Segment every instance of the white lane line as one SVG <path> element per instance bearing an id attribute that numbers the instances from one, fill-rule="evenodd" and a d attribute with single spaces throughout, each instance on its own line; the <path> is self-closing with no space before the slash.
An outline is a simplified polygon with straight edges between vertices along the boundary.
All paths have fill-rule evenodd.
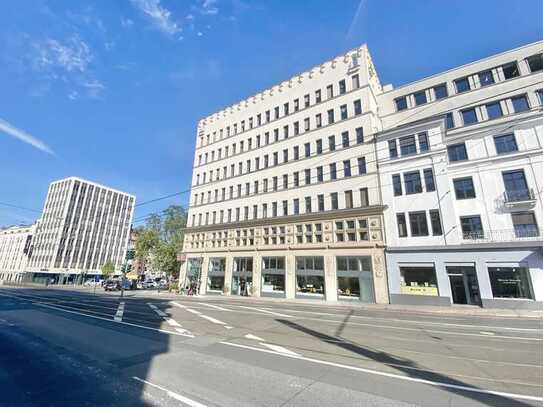
<path id="1" fill-rule="evenodd" d="M 187 307 L 183 305 L 173 301 L 171 303 L 185 310 L 211 322 L 217 324 L 222 325 L 227 329 L 231 329 L 231 327 L 227 328 L 226 323 L 215 318 L 205 315 L 198 311 Z"/>
<path id="2" fill-rule="evenodd" d="M 162 312 L 162 311 L 152 304 L 148 303 L 148 304 L 154 311 L 157 315 L 161 316 L 164 321 L 169 325 L 175 328 L 176 331 L 180 334 L 185 336 L 194 337 L 194 336 L 191 332 L 181 327 L 183 326 L 173 319 L 168 317 L 166 313 Z"/>
<path id="3" fill-rule="evenodd" d="M 263 341 L 265 340 L 261 338 L 252 334 L 246 334 L 244 337 L 248 339 L 259 341 Z"/>
<path id="4" fill-rule="evenodd" d="M 292 318 L 293 318 L 293 316 L 275 312 L 264 309 L 252 307 L 244 306 L 238 306 L 238 307 L 246 309 L 248 309 L 256 311 L 281 317 Z"/>
<path id="5" fill-rule="evenodd" d="M 40 302 L 32 301 L 32 304 L 38 306 L 68 313 L 82 316 L 96 319 L 109 322 L 113 321 L 109 318 L 86 314 L 81 312 L 69 310 L 46 304 Z M 166 334 L 170 334 L 190 337 L 194 339 L 194 335 L 190 334 L 190 335 L 186 334 L 178 333 L 171 331 L 155 328 L 150 327 L 138 324 L 131 323 L 123 321 L 120 321 L 119 324 L 150 330 Z"/>
<path id="6" fill-rule="evenodd" d="M 218 306 L 213 304 L 203 303 L 197 303 L 201 305 L 202 305 L 215 309 L 222 311 L 227 311 L 231 312 L 234 310 L 232 310 Z"/>
<path id="7" fill-rule="evenodd" d="M 187 309 L 185 310 L 193 314 L 197 315 L 201 315 L 201 313 L 199 311 L 188 308 L 184 308 Z"/>
<path id="8" fill-rule="evenodd" d="M 131 377 L 137 381 L 141 382 L 149 386 L 156 388 L 165 392 L 170 397 L 187 405 L 191 407 L 207 407 L 203 404 L 189 398 L 180 394 L 174 392 L 163 387 L 145 380 L 135 376 Z"/>
<path id="9" fill-rule="evenodd" d="M 123 317 L 125 304 L 124 302 L 120 302 L 116 313 L 114 317 L 114 321 L 117 322 L 121 322 Z"/>
<path id="10" fill-rule="evenodd" d="M 492 336 L 496 334 L 493 332 L 483 331 L 478 332 L 483 335 L 485 335 Z"/>
<path id="11" fill-rule="evenodd" d="M 170 318 L 165 318 L 165 321 L 171 326 L 177 327 L 181 327 L 181 325 L 176 321 Z"/>
<path id="12" fill-rule="evenodd" d="M 233 327 L 228 325 L 225 325 L 224 328 L 229 329 L 233 329 Z"/>
<path id="13" fill-rule="evenodd" d="M 262 342 L 261 341 L 260 345 L 267 347 L 276 352 L 283 354 L 294 356 L 300 356 L 299 354 L 289 350 L 281 346 L 277 345 L 269 344 Z"/>
<path id="14" fill-rule="evenodd" d="M 384 372 L 332 362 L 296 355 L 279 352 L 224 341 L 219 343 L 224 345 L 257 351 L 259 352 L 273 354 L 281 356 L 334 367 L 354 371 L 401 380 L 425 384 L 437 387 L 450 388 L 470 392 L 484 394 L 488 394 L 515 399 L 535 401 L 543 402 L 543 397 L 489 390 L 434 381 Z"/>
<path id="15" fill-rule="evenodd" d="M 185 336 L 194 337 L 191 332 L 185 329 L 181 328 L 175 328 L 176 331 L 181 334 Z"/>
<path id="16" fill-rule="evenodd" d="M 209 321 L 216 324 L 225 325 L 225 323 L 219 320 L 209 316 L 201 314 L 200 317 Z"/>
<path id="17" fill-rule="evenodd" d="M 170 303 L 180 308 L 181 308 L 185 309 L 186 307 L 186 306 L 174 301 L 171 301 Z"/>

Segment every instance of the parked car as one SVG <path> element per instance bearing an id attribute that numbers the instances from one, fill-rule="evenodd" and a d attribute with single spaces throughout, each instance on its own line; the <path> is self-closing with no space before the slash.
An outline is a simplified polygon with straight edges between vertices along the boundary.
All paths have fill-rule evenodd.
<path id="1" fill-rule="evenodd" d="M 160 280 L 158 283 L 158 288 L 163 290 L 164 289 L 168 289 L 169 287 L 169 285 L 167 281 L 165 280 Z"/>
<path id="2" fill-rule="evenodd" d="M 144 288 L 147 289 L 153 289 L 158 287 L 158 284 L 156 282 L 152 280 L 148 280 L 143 283 Z"/>
<path id="3" fill-rule="evenodd" d="M 136 288 L 139 289 L 143 289 L 144 287 L 144 283 L 140 281 L 138 281 L 136 285 Z"/>
<path id="4" fill-rule="evenodd" d="M 98 287 L 102 285 L 103 284 L 103 280 L 89 280 L 85 281 L 84 285 L 87 286 L 91 287 L 96 286 Z"/>
<path id="5" fill-rule="evenodd" d="M 105 291 L 117 291 L 121 289 L 121 285 L 119 281 L 117 280 L 108 280 L 110 281 L 106 281 L 103 286 Z"/>

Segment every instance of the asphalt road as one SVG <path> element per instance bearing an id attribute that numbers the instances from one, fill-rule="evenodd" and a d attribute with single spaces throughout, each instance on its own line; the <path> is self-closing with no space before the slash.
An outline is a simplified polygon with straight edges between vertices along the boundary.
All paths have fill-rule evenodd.
<path id="1" fill-rule="evenodd" d="M 543 319 L 429 315 L 386 310 L 371 311 L 348 307 L 282 304 L 221 297 L 209 298 L 128 295 L 121 300 L 118 294 L 90 293 L 67 289 L 0 288 L 0 406 L 233 406 L 462 406 L 543 406 Z"/>

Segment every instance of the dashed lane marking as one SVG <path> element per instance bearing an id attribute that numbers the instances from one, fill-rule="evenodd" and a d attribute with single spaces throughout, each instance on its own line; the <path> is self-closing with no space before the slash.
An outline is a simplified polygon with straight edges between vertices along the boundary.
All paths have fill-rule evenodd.
<path id="1" fill-rule="evenodd" d="M 166 313 L 165 313 L 159 309 L 154 304 L 148 303 L 147 304 L 157 315 L 161 316 L 164 321 L 169 325 L 173 327 L 176 331 L 178 333 L 185 336 L 194 337 L 194 336 L 190 331 L 183 328 L 182 329 L 182 325 L 173 319 L 168 317 Z"/>
<path id="2" fill-rule="evenodd" d="M 213 323 L 221 325 L 225 325 L 225 323 L 219 320 L 209 316 L 205 315 L 201 314 L 203 315 L 199 315 L 200 317 L 209 321 Z"/>
<path id="3" fill-rule="evenodd" d="M 232 329 L 232 327 L 227 325 L 226 324 L 226 323 L 215 318 L 205 315 L 198 311 L 187 307 L 186 306 L 172 300 L 171 304 L 181 308 L 189 312 L 209 321 L 215 324 L 221 325 L 227 329 Z"/>
<path id="4" fill-rule="evenodd" d="M 265 340 L 261 338 L 252 334 L 246 334 L 244 337 L 248 339 L 259 341 L 263 341 Z"/>
<path id="5" fill-rule="evenodd" d="M 275 312 L 264 309 L 246 306 L 238 306 L 241 308 L 257 311 L 268 314 L 281 317 L 289 318 L 293 318 L 293 316 L 285 314 Z"/>
<path id="6" fill-rule="evenodd" d="M 185 310 L 193 314 L 197 315 L 201 315 L 201 313 L 199 311 L 188 308 L 184 308 L 187 309 Z"/>
<path id="7" fill-rule="evenodd" d="M 281 346 L 262 342 L 261 341 L 260 345 L 267 347 L 272 350 L 279 353 L 292 356 L 300 356 L 299 354 L 289 350 Z"/>
<path id="8" fill-rule="evenodd" d="M 213 304 L 203 303 L 197 303 L 204 306 L 205 306 L 222 311 L 227 311 L 232 312 L 234 311 L 223 307 L 221 307 Z"/>
<path id="9" fill-rule="evenodd" d="M 123 317 L 125 304 L 124 302 L 120 302 L 118 308 L 114 317 L 114 321 L 117 322 L 121 322 Z"/>
<path id="10" fill-rule="evenodd" d="M 135 376 L 131 377 L 135 380 L 160 390 L 167 393 L 166 394 L 170 397 L 187 405 L 191 407 L 206 407 L 206 405 L 182 395 L 174 392 L 168 389 Z"/>

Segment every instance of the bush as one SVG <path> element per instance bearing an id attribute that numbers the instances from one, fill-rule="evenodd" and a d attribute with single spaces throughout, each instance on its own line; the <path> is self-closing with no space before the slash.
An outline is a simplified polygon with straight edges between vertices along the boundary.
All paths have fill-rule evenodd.
<path id="1" fill-rule="evenodd" d="M 178 282 L 171 282 L 169 286 L 169 290 L 172 291 L 178 291 L 179 286 Z"/>

